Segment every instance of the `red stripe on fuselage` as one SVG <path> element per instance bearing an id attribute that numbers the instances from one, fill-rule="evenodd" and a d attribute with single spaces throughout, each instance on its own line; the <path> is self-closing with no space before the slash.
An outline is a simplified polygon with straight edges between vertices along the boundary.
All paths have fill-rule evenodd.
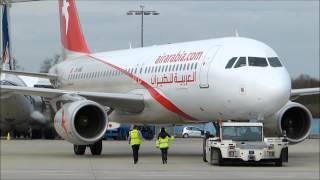
<path id="1" fill-rule="evenodd" d="M 108 65 L 127 75 L 129 77 L 135 81 L 140 84 L 147 89 L 151 96 L 156 100 L 163 106 L 170 111 L 175 113 L 183 117 L 188 120 L 196 120 L 196 119 L 190 116 L 181 110 L 175 105 L 166 98 L 163 96 L 150 85 L 149 84 L 138 77 L 119 67 L 91 55 L 87 55 L 90 57 L 98 61 Z"/>

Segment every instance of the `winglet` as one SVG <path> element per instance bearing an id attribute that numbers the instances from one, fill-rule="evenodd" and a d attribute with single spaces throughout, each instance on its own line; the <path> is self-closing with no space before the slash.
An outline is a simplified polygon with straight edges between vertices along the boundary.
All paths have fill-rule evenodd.
<path id="1" fill-rule="evenodd" d="M 79 19 L 77 13 L 76 6 L 74 0 L 59 0 L 59 5 L 60 25 L 61 41 L 64 48 L 63 57 L 65 59 L 67 59 L 71 57 L 76 57 L 81 55 L 90 53 L 89 49 L 86 43 L 85 39 L 81 30 Z"/>

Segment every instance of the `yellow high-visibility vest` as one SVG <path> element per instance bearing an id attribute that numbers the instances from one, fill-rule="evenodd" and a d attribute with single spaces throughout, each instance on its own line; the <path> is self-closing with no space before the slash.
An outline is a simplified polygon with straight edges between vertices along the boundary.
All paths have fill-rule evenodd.
<path id="1" fill-rule="evenodd" d="M 129 132 L 130 140 L 130 145 L 137 145 L 142 143 L 142 141 L 140 137 L 139 131 L 135 129 Z"/>
<path id="2" fill-rule="evenodd" d="M 174 138 L 172 135 L 170 139 L 167 135 L 165 138 L 161 138 L 160 136 L 156 143 L 156 146 L 160 148 L 160 149 L 164 148 L 168 148 L 169 146 L 169 142 L 173 141 L 174 139 Z"/>

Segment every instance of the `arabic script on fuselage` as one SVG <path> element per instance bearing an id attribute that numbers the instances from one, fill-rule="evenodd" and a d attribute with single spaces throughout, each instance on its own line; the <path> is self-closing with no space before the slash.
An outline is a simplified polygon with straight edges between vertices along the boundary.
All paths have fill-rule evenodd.
<path id="1" fill-rule="evenodd" d="M 193 74 L 184 74 L 172 73 L 160 75 L 154 74 L 156 75 L 151 76 L 151 84 L 157 86 L 161 86 L 167 84 L 176 84 L 184 86 L 188 85 L 188 84 L 196 82 L 196 72 L 191 73 Z"/>

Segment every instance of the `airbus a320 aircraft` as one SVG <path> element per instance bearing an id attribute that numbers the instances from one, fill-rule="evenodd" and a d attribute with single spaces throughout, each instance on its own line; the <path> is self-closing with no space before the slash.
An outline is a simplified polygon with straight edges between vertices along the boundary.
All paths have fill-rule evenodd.
<path id="1" fill-rule="evenodd" d="M 63 53 L 65 61 L 53 67 L 48 74 L 20 72 L 7 72 L 15 74 L 49 78 L 54 85 L 56 89 L 33 88 L 1 85 L 1 92 L 42 96 L 51 99 L 51 104 L 57 111 L 54 121 L 56 131 L 65 139 L 74 144 L 74 154 L 84 154 L 87 146 L 89 146 L 93 155 L 101 154 L 102 146 L 101 139 L 107 127 L 108 122 L 143 124 L 181 124 L 193 122 L 215 122 L 219 120 L 245 120 L 254 119 L 265 122 L 266 133 L 275 135 L 280 134 L 286 129 L 288 139 L 292 143 L 302 142 L 308 135 L 310 131 L 312 115 L 303 105 L 289 101 L 291 96 L 319 93 L 319 88 L 291 90 L 291 81 L 288 73 L 273 49 L 261 42 L 249 38 L 232 37 L 163 45 L 101 53 L 91 53 L 87 45 L 80 27 L 74 0 L 59 0 L 61 41 L 63 46 Z"/>

